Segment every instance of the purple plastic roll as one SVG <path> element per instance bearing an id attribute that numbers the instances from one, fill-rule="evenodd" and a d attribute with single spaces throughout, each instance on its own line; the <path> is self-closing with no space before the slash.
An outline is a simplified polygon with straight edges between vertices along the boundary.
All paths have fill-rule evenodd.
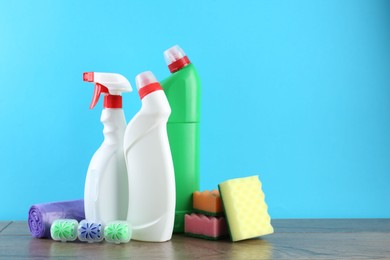
<path id="1" fill-rule="evenodd" d="M 32 205 L 29 211 L 28 222 L 29 228 L 31 233 L 33 237 L 40 238 L 51 238 L 50 229 L 51 225 L 55 220 L 60 219 L 75 219 L 78 221 L 85 219 L 84 206 L 84 200 L 74 200 L 72 201 L 68 201 L 48 203 L 38 204 Z"/>

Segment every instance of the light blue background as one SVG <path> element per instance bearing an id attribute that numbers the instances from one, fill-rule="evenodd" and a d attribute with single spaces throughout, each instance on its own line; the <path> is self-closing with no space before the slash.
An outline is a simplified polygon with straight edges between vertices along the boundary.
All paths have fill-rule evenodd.
<path id="1" fill-rule="evenodd" d="M 12 1 L 0 2 L 0 220 L 26 219 L 29 206 L 35 203 L 81 198 L 89 160 L 102 141 L 102 127 L 100 117 L 102 102 L 93 110 L 88 109 L 94 85 L 82 82 L 82 72 L 87 71 L 117 72 L 126 76 L 135 88 L 134 79 L 139 72 L 151 69 L 160 80 L 169 75 L 162 51 L 178 43 L 197 67 L 203 83 L 201 135 L 201 189 L 215 189 L 218 183 L 228 179 L 260 174 L 272 218 L 343 218 L 390 217 L 390 2 L 365 0 L 339 1 L 141 1 Z M 134 92 L 123 97 L 127 121 L 141 108 L 138 94 Z"/>

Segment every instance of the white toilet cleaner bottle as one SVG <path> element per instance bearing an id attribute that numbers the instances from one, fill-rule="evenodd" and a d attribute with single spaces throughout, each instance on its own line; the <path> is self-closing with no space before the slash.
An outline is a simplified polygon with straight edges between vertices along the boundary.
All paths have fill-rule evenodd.
<path id="1" fill-rule="evenodd" d="M 171 110 L 165 94 L 157 80 L 151 72 L 147 71 L 140 74 L 136 78 L 136 83 L 142 102 L 142 106 L 140 110 L 129 123 L 126 129 L 124 139 L 124 150 L 127 166 L 129 186 L 129 205 L 127 219 L 131 224 L 133 229 L 132 239 L 136 240 L 154 242 L 163 242 L 171 239 L 173 230 L 175 209 L 175 184 L 173 163 L 167 133 L 167 121 L 170 115 Z"/>
<path id="2" fill-rule="evenodd" d="M 84 197 L 85 216 L 88 221 L 105 223 L 115 220 L 126 220 L 128 207 L 128 182 L 126 166 L 123 150 L 123 139 L 126 126 L 126 122 L 122 106 L 122 92 L 131 92 L 132 88 L 128 80 L 123 75 L 112 73 L 87 72 L 83 74 L 83 80 L 87 82 L 95 82 L 95 90 L 90 108 L 92 109 L 97 103 L 101 94 L 104 94 L 104 108 L 101 115 L 101 121 L 104 126 L 103 132 L 104 136 L 104 141 L 100 147 L 93 156 L 90 162 L 86 178 Z"/>

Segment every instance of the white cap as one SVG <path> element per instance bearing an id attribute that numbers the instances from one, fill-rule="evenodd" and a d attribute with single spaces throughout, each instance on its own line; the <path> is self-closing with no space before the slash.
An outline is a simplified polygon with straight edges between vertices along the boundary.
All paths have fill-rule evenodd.
<path id="1" fill-rule="evenodd" d="M 153 83 L 157 82 L 157 80 L 153 73 L 150 71 L 146 71 L 137 75 L 135 79 L 136 81 L 136 85 L 138 90 L 145 86 L 150 84 Z"/>
<path id="2" fill-rule="evenodd" d="M 176 45 L 170 48 L 165 51 L 164 52 L 164 57 L 167 65 L 169 65 L 178 60 L 185 57 L 186 56 L 185 52 L 181 49 L 179 45 Z"/>

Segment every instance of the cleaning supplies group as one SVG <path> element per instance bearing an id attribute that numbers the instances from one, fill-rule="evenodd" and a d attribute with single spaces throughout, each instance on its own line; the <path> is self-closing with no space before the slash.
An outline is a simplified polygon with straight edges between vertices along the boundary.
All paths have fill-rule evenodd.
<path id="1" fill-rule="evenodd" d="M 127 126 L 122 106 L 122 93 L 132 91 L 130 84 L 124 76 L 118 74 L 89 72 L 83 74 L 83 81 L 95 82 L 95 90 L 90 108 L 92 109 L 97 103 L 101 94 L 104 94 L 104 108 L 101 115 L 101 121 L 104 126 L 104 141 L 92 157 L 87 173 L 84 197 L 86 222 L 91 223 L 99 223 L 109 228 L 112 221 L 127 221 L 132 229 L 132 239 L 141 241 L 160 242 L 170 240 L 175 226 L 175 232 L 184 232 L 184 215 L 191 210 L 191 196 L 194 191 L 199 189 L 199 139 L 200 83 L 197 72 L 181 48 L 177 45 L 167 50 L 164 54 L 172 75 L 160 85 L 153 74 L 148 71 L 137 75 L 136 84 L 142 103 L 141 109 L 132 119 Z"/>
<path id="2" fill-rule="evenodd" d="M 93 156 L 88 169 L 85 187 L 84 200 L 33 205 L 29 212 L 29 225 L 32 235 L 39 238 L 51 236 L 56 241 L 73 241 L 77 239 L 90 243 L 104 241 L 115 243 L 128 243 L 130 239 L 153 242 L 161 242 L 170 240 L 173 233 L 183 233 L 195 237 L 216 240 L 229 235 L 232 241 L 238 241 L 274 233 L 268 209 L 258 176 L 253 176 L 228 180 L 218 184 L 219 190 L 199 192 L 199 144 L 200 100 L 200 81 L 196 70 L 180 47 L 176 45 L 164 52 L 165 59 L 172 74 L 160 84 L 151 72 L 143 72 L 136 77 L 136 84 L 143 106 L 127 125 L 122 107 L 122 93 L 132 91 L 130 84 L 124 76 L 118 74 L 89 72 L 83 74 L 83 81 L 96 83 L 91 108 L 96 105 L 102 93 L 104 97 L 104 108 L 101 115 L 101 121 L 104 126 L 104 141 Z"/>

